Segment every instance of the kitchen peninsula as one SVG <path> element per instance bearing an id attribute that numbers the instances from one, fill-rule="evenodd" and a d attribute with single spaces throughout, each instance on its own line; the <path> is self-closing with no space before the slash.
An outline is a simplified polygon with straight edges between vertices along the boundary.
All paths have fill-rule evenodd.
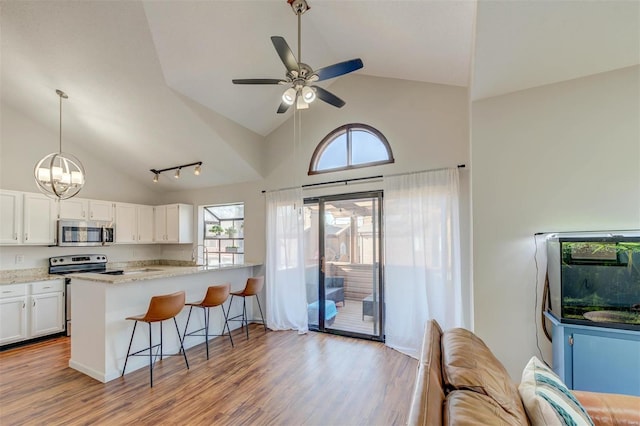
<path id="1" fill-rule="evenodd" d="M 187 302 L 202 300 L 209 286 L 230 282 L 232 291 L 238 291 L 244 288 L 247 278 L 258 274 L 261 264 L 243 264 L 219 267 L 151 265 L 127 270 L 121 275 L 104 275 L 92 273 L 71 274 L 71 308 L 73 319 L 71 338 L 71 357 L 68 366 L 102 382 L 113 380 L 121 375 L 134 322 L 124 318 L 146 312 L 151 297 L 185 290 Z M 172 324 L 167 323 L 163 337 L 164 353 L 178 353 L 179 341 Z M 210 334 L 220 334 L 223 322 L 222 312 L 215 308 L 211 313 Z M 148 328 L 138 328 L 131 348 L 142 348 L 148 346 Z M 127 373 L 148 366 L 148 357 L 132 357 L 127 364 Z M 203 315 L 191 315 L 190 330 L 204 327 Z M 180 334 L 184 332 L 188 310 L 184 309 L 177 318 Z M 184 340 L 184 347 L 188 348 L 204 342 L 204 337 L 190 337 Z M 241 313 L 242 305 L 234 303 L 230 311 L 232 316 Z M 159 343 L 159 327 L 153 326 L 153 340 Z M 253 314 L 250 303 L 247 307 L 249 318 Z"/>

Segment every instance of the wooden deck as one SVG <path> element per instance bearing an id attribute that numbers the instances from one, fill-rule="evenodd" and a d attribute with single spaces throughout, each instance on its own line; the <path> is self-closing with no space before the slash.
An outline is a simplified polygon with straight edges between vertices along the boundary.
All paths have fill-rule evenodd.
<path id="1" fill-rule="evenodd" d="M 370 316 L 362 316 L 363 309 L 362 306 L 362 299 L 346 299 L 344 307 L 338 306 L 337 305 L 338 313 L 334 322 L 329 328 L 331 329 L 355 332 L 370 335 L 377 335 L 379 326 L 374 330 L 374 318 Z"/>

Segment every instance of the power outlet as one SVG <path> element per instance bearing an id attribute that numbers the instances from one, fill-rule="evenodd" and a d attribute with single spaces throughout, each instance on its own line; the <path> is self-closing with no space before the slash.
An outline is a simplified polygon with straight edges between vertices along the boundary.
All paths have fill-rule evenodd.
<path id="1" fill-rule="evenodd" d="M 24 263 L 24 255 L 20 254 L 19 254 L 15 256 L 15 264 L 20 264 Z"/>

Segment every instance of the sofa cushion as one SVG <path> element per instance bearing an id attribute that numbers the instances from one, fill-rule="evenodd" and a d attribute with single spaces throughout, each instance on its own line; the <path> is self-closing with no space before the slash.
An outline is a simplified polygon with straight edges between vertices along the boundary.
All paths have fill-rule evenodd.
<path id="1" fill-rule="evenodd" d="M 522 420 L 503 409 L 495 400 L 488 396 L 480 393 L 466 390 L 456 390 L 449 393 L 446 398 L 443 411 L 443 424 L 446 425 L 474 426 L 483 425 L 527 425 L 526 421 L 522 424 Z"/>
<path id="2" fill-rule="evenodd" d="M 442 408 L 444 400 L 444 394 L 442 381 L 441 364 L 441 345 L 440 340 L 442 332 L 438 324 L 435 320 L 431 320 L 426 325 L 423 339 L 423 343 L 421 355 L 418 366 L 418 373 L 416 377 L 410 410 L 408 418 L 408 425 L 418 425 L 423 426 L 438 425 L 442 424 Z"/>
<path id="3" fill-rule="evenodd" d="M 585 426 L 594 424 L 589 415 L 574 395 L 564 384 L 558 376 L 534 355 L 525 367 L 519 387 L 519 391 L 527 413 L 533 426 L 542 425 L 570 425 Z"/>
<path id="4" fill-rule="evenodd" d="M 497 359 L 481 339 L 467 329 L 455 328 L 444 332 L 442 338 L 443 378 L 446 388 L 461 390 L 468 390 L 482 394 L 491 398 L 519 424 L 527 424 L 528 420 L 518 390 L 503 365 Z"/>

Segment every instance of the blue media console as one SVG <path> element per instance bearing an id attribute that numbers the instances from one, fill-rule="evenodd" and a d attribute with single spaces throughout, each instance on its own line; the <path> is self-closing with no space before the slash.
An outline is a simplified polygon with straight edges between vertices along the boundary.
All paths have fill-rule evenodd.
<path id="1" fill-rule="evenodd" d="M 640 331 L 561 323 L 553 314 L 545 311 L 545 316 L 553 325 L 553 369 L 570 389 L 599 392 L 624 394 L 640 396 Z"/>

